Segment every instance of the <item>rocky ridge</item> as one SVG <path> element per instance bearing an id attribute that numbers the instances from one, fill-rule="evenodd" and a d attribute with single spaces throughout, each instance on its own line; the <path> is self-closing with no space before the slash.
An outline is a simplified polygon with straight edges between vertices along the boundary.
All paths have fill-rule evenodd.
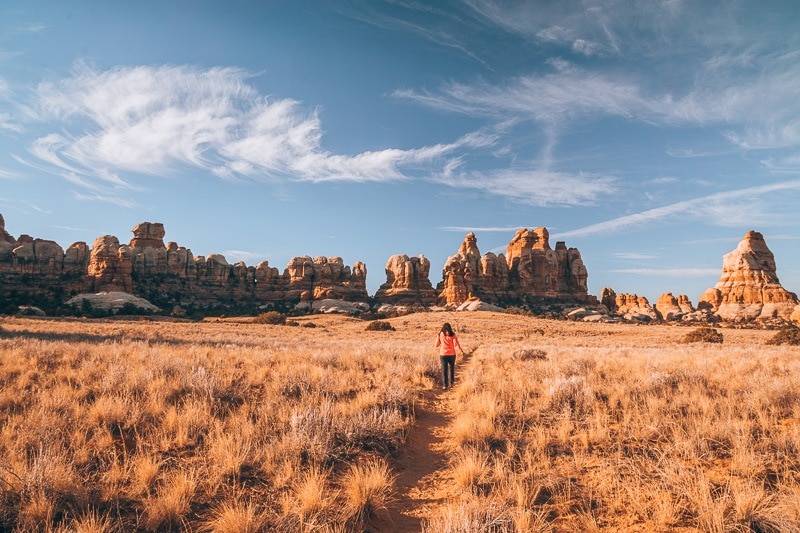
<path id="1" fill-rule="evenodd" d="M 0 313 L 18 305 L 37 305 L 50 310 L 61 308 L 69 298 L 86 293 L 123 293 L 151 301 L 164 310 L 190 306 L 209 309 L 254 309 L 271 305 L 294 306 L 300 302 L 313 309 L 347 309 L 365 312 L 371 304 L 387 313 L 400 314 L 426 308 L 437 309 L 482 310 L 521 306 L 541 312 L 560 314 L 573 319 L 596 321 L 622 320 L 639 323 L 654 321 L 759 323 L 778 326 L 789 321 L 800 324 L 800 302 L 795 294 L 784 289 L 778 281 L 774 257 L 759 232 L 749 231 L 736 249 L 723 257 L 723 273 L 716 285 L 702 294 L 696 310 L 687 295 L 662 294 L 654 306 L 645 297 L 603 289 L 599 301 L 587 291 L 587 269 L 578 250 L 559 242 L 551 249 L 547 228 L 519 229 L 502 254 L 480 253 L 474 232 L 466 234 L 456 253 L 447 259 L 442 272 L 442 281 L 434 288 L 430 280 L 430 262 L 423 254 L 413 258 L 401 253 L 391 256 L 385 265 L 386 281 L 371 299 L 366 290 L 366 265 L 360 262 L 347 267 L 341 257 L 293 257 L 282 272 L 263 261 L 252 267 L 240 262 L 230 265 L 223 255 L 194 256 L 190 250 L 173 242 L 164 243 L 164 224 L 144 222 L 135 226 L 128 245 L 111 235 L 99 236 L 90 247 L 84 242 L 76 242 L 64 250 L 56 242 L 24 235 L 16 239 L 6 231 L 4 218 L 0 214 Z M 355 302 L 359 305 L 343 305 L 330 302 Z"/>

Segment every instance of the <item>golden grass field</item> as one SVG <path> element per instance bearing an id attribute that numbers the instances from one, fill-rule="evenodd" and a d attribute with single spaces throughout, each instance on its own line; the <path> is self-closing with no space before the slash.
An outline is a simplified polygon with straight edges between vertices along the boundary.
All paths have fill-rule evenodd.
<path id="1" fill-rule="evenodd" d="M 210 321 L 0 319 L 0 531 L 116 532 L 133 531 L 250 532 L 267 531 L 338 532 L 361 531 L 487 532 L 656 531 L 800 531 L 800 348 L 765 344 L 774 332 L 722 329 L 724 344 L 681 343 L 689 328 L 577 323 L 495 313 L 421 313 L 389 320 L 397 331 L 365 331 L 366 321 L 320 314 L 296 319 L 306 328 L 258 324 L 249 319 Z M 454 324 L 468 356 L 456 362 L 456 387 L 443 393 L 438 386 L 439 362 L 432 342 L 444 320 Z"/>

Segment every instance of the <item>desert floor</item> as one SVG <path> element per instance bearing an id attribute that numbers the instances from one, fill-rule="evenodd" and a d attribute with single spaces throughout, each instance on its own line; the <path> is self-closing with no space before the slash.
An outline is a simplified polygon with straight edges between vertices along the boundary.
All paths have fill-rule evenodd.
<path id="1" fill-rule="evenodd" d="M 367 321 L 342 316 L 316 315 L 296 318 L 296 327 L 258 324 L 248 319 L 216 319 L 203 321 L 0 319 L 0 530 L 167 531 L 800 531 L 800 349 L 766 344 L 776 332 L 722 328 L 723 344 L 681 342 L 693 327 L 587 324 L 507 314 L 480 313 L 422 313 L 389 319 L 395 331 L 366 331 Z M 441 391 L 434 338 L 443 321 L 452 323 L 468 355 L 457 360 L 455 388 Z"/>

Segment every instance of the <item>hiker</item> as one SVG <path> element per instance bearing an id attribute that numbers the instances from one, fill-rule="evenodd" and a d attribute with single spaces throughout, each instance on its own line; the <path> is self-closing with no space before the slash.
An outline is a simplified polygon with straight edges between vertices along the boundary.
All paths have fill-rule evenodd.
<path id="1" fill-rule="evenodd" d="M 463 357 L 464 352 L 455 333 L 449 323 L 444 323 L 437 337 L 435 346 L 439 348 L 441 365 L 442 365 L 443 387 L 445 390 L 454 385 L 454 374 L 456 354 L 456 349 L 458 349 Z"/>

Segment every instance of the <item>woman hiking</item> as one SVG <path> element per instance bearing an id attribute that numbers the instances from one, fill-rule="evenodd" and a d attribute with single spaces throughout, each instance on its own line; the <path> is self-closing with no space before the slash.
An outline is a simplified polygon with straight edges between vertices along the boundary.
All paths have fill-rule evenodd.
<path id="1" fill-rule="evenodd" d="M 437 335 L 435 346 L 439 348 L 440 358 L 442 368 L 443 384 L 443 388 L 447 389 L 453 386 L 454 382 L 454 374 L 456 354 L 456 349 L 458 349 L 463 357 L 464 352 L 455 333 L 449 323 L 444 323 L 440 331 Z"/>

